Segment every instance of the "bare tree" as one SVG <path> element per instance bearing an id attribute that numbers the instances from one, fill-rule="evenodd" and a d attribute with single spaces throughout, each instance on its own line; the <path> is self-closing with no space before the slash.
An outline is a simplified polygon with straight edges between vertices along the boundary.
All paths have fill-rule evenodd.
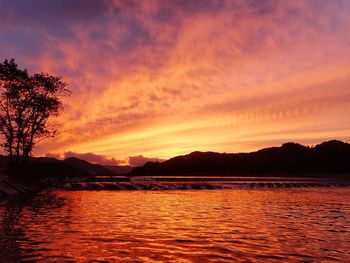
<path id="1" fill-rule="evenodd" d="M 13 59 L 0 63 L 0 132 L 3 136 L 3 142 L 1 145 L 9 156 L 10 162 L 18 162 L 21 160 L 26 161 L 29 157 L 35 144 L 44 138 L 51 137 L 57 133 L 57 130 L 49 128 L 47 124 L 48 119 L 53 116 L 58 116 L 63 107 L 61 97 L 69 95 L 70 91 L 66 88 L 67 84 L 61 81 L 60 77 L 50 75 L 46 73 L 40 73 L 29 75 L 27 69 L 20 70 Z"/>

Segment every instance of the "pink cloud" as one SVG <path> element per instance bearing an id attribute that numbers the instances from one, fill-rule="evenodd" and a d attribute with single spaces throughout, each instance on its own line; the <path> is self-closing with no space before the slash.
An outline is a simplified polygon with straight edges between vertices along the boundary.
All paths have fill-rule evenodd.
<path id="1" fill-rule="evenodd" d="M 5 1 L 3 10 L 13 11 L 1 13 L 6 26 L 0 26 L 0 39 L 4 47 L 0 52 L 1 57 L 13 56 L 31 70 L 46 71 L 63 76 L 73 90 L 73 96 L 65 100 L 66 110 L 57 121 L 63 131 L 58 138 L 37 146 L 35 153 L 39 155 L 54 151 L 63 152 L 88 153 L 99 152 L 110 161 L 114 154 L 126 159 L 133 152 L 162 159 L 199 149 L 233 151 L 235 141 L 244 149 L 243 141 L 247 141 L 246 150 L 254 144 L 262 144 L 275 138 L 265 136 L 277 130 L 284 130 L 276 140 L 282 140 L 293 135 L 289 131 L 300 130 L 303 140 L 315 140 L 330 136 L 343 136 L 350 128 L 346 117 L 350 114 L 348 86 L 350 82 L 350 53 L 348 29 L 350 25 L 350 5 L 348 1 L 193 1 L 92 1 L 76 14 L 61 11 L 50 16 L 55 9 L 49 4 L 40 5 L 35 1 L 26 10 L 16 1 Z M 60 10 L 68 10 L 71 2 L 65 0 Z M 81 1 L 71 1 L 77 6 Z"/>
<path id="2" fill-rule="evenodd" d="M 70 152 L 65 152 L 63 155 L 63 159 L 68 159 L 66 158 L 74 157 L 85 160 L 92 163 L 95 163 L 103 165 L 118 165 L 122 162 L 114 158 L 109 158 L 103 155 L 100 155 L 92 153 L 79 153 L 68 151 Z"/>

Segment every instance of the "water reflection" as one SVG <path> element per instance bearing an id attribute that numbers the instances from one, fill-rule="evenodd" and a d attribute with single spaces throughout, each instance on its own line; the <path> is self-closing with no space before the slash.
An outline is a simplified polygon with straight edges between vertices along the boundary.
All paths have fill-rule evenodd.
<path id="1" fill-rule="evenodd" d="M 56 194 L 50 193 L 42 193 L 40 194 L 26 194 L 8 198 L 2 201 L 0 208 L 0 257 L 0 262 L 18 262 L 26 259 L 26 254 L 36 252 L 32 246 L 36 245 L 28 234 L 30 231 L 30 224 L 23 224 L 22 219 L 24 218 L 30 222 L 28 223 L 43 224 L 50 223 L 45 215 L 50 211 L 61 208 L 64 204 L 64 197 L 57 197 Z M 31 244 L 28 246 L 23 246 L 23 244 Z"/>
<path id="2" fill-rule="evenodd" d="M 0 208 L 1 224 L 1 262 L 16 262 L 22 260 L 42 260 L 47 262 L 72 260 L 84 262 L 89 259 L 122 262 L 191 262 L 288 261 L 336 260 L 345 261 L 350 257 L 350 189 L 343 188 L 319 189 L 242 190 L 151 192 L 114 192 L 110 191 L 90 192 L 61 192 L 30 197 L 1 204 Z"/>

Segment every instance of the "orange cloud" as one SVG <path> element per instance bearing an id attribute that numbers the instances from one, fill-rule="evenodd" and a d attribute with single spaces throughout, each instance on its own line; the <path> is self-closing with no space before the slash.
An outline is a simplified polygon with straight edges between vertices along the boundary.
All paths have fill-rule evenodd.
<path id="1" fill-rule="evenodd" d="M 51 21 L 50 16 L 24 17 L 20 20 L 21 8 L 12 3 L 6 5 L 16 16 L 12 18 L 4 15 L 5 25 L 1 27 L 1 43 L 5 43 L 6 48 L 1 50 L 0 55 L 18 57 L 20 63 L 34 70 L 42 70 L 63 76 L 73 90 L 73 95 L 65 101 L 66 109 L 63 115 L 56 121 L 63 131 L 59 137 L 37 146 L 35 154 L 39 156 L 51 151 L 60 154 L 69 151 L 80 153 L 92 152 L 110 158 L 117 156 L 123 159 L 140 155 L 163 159 L 196 150 L 210 150 L 231 152 L 252 150 L 265 146 L 275 145 L 290 140 L 306 143 L 311 143 L 331 138 L 348 139 L 350 126 L 347 121 L 350 111 L 349 103 L 350 65 L 350 37 L 347 33 L 350 23 L 350 3 L 346 1 L 217 1 L 117 1 L 93 1 L 77 14 L 57 15 Z M 53 12 L 50 4 L 40 7 L 47 13 Z M 25 40 L 26 46 L 19 43 L 18 39 Z"/>

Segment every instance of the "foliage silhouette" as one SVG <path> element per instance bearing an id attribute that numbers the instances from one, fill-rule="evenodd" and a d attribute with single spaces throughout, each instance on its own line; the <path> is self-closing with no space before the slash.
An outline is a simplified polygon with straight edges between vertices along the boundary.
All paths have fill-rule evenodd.
<path id="1" fill-rule="evenodd" d="M 0 133 L 4 139 L 1 145 L 9 156 L 10 162 L 18 163 L 20 160 L 27 161 L 36 143 L 37 143 L 45 138 L 54 136 L 58 133 L 56 129 L 47 125 L 49 117 L 58 116 L 63 107 L 61 97 L 69 95 L 71 92 L 66 88 L 67 84 L 62 81 L 60 77 L 50 75 L 47 73 L 38 73 L 30 75 L 27 69 L 19 69 L 14 59 L 9 60 L 5 59 L 0 65 Z"/>

